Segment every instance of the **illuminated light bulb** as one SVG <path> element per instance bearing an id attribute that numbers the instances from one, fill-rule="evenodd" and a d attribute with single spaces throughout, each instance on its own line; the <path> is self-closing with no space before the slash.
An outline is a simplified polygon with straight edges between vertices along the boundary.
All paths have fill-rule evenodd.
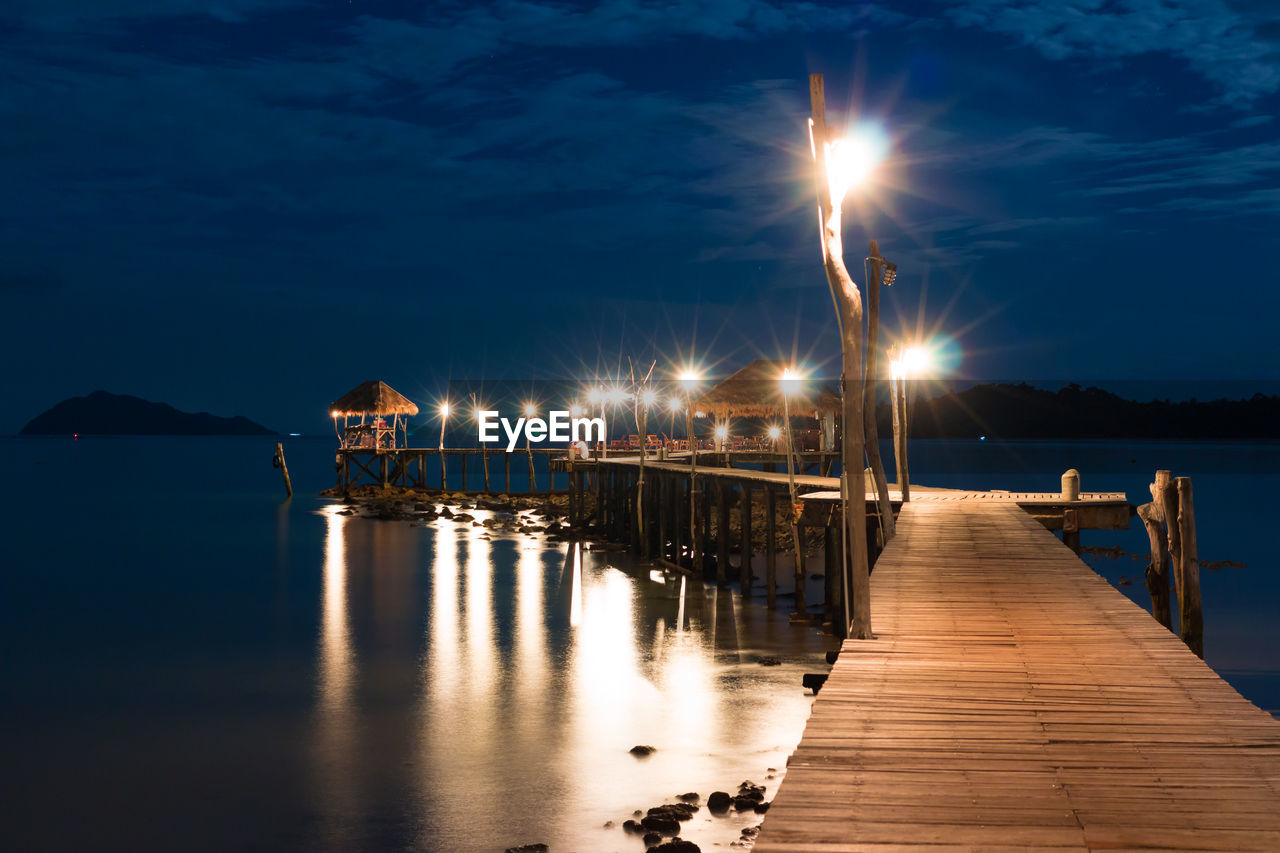
<path id="1" fill-rule="evenodd" d="M 652 406 L 656 400 L 657 396 L 653 390 L 644 390 L 640 396 L 641 403 L 646 407 Z"/>
<path id="2" fill-rule="evenodd" d="M 839 205 L 848 191 L 862 183 L 883 157 L 885 145 L 883 140 L 865 129 L 826 144 L 826 157 L 829 185 L 833 205 Z"/>
<path id="3" fill-rule="evenodd" d="M 679 412 L 683 407 L 682 402 L 677 397 L 673 396 L 668 399 L 668 406 L 671 412 Z"/>
<path id="4" fill-rule="evenodd" d="M 715 427 L 715 436 L 720 439 L 726 438 L 728 434 L 728 429 L 726 425 L 720 425 Z"/>
<path id="5" fill-rule="evenodd" d="M 591 388 L 587 393 L 588 402 L 594 405 L 599 403 L 603 397 L 599 388 Z"/>
<path id="6" fill-rule="evenodd" d="M 581 417 L 583 414 L 583 409 L 579 404 L 574 404 L 571 408 L 571 417 Z"/>
<path id="7" fill-rule="evenodd" d="M 791 394 L 796 392 L 799 388 L 803 377 L 797 371 L 792 368 L 786 368 L 783 372 L 780 381 L 784 394 Z"/>
<path id="8" fill-rule="evenodd" d="M 768 435 L 771 440 L 776 440 L 780 437 L 781 433 L 780 427 L 776 426 L 771 426 L 768 430 Z"/>
<path id="9" fill-rule="evenodd" d="M 536 406 L 531 402 L 527 402 L 524 406 L 523 410 L 526 417 L 531 417 L 535 416 L 537 411 Z"/>
<path id="10" fill-rule="evenodd" d="M 450 414 L 451 408 L 448 402 L 445 402 L 440 405 L 439 411 L 441 416 L 447 418 Z"/>
<path id="11" fill-rule="evenodd" d="M 913 346 L 908 348 L 903 352 L 902 361 L 906 373 L 912 375 L 920 375 L 928 369 L 930 364 L 930 354 L 926 348 L 918 346 Z"/>

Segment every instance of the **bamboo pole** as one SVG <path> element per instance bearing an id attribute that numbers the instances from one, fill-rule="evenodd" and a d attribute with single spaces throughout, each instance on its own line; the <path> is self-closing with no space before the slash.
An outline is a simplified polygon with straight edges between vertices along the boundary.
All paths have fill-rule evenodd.
<path id="1" fill-rule="evenodd" d="M 895 533 L 895 524 L 886 477 L 878 443 L 877 402 L 877 383 L 878 329 L 880 288 L 883 275 L 883 259 L 880 255 L 877 241 L 871 239 L 869 246 L 867 286 L 867 325 L 865 381 L 863 406 L 866 455 L 876 490 L 882 548 L 892 539 Z M 850 495 L 855 499 L 866 496 L 862 494 Z"/>
<path id="2" fill-rule="evenodd" d="M 852 493 L 853 477 L 862 477 L 864 452 L 862 383 L 863 379 L 862 336 L 863 315 L 861 297 L 844 264 L 839 201 L 831 198 L 826 159 L 828 135 L 825 119 L 825 94 L 822 74 L 811 74 L 810 78 L 813 148 L 815 158 L 824 267 L 837 312 L 841 333 L 842 371 L 841 382 L 843 438 L 842 447 L 842 468 L 848 483 L 843 518 L 848 546 L 845 551 L 846 570 L 841 575 L 851 603 L 851 618 L 847 636 L 857 639 L 874 639 L 871 621 L 869 572 L 865 522 L 865 488 L 859 483 L 856 496 Z"/>
<path id="3" fill-rule="evenodd" d="M 1192 482 L 1190 477 L 1176 477 L 1176 488 L 1179 506 L 1176 525 L 1179 531 L 1180 541 L 1179 559 L 1182 584 L 1179 594 L 1179 625 L 1181 638 L 1196 655 L 1203 659 L 1203 624 Z"/>

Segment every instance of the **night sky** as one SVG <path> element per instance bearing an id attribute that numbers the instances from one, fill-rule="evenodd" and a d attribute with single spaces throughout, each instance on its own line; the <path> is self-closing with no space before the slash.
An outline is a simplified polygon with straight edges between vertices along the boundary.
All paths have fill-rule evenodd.
<path id="1" fill-rule="evenodd" d="M 868 236 L 902 269 L 886 299 L 887 331 L 920 330 L 953 336 L 965 377 L 1098 380 L 1280 379 L 1280 95 L 1280 24 L 1274 0 L 1111 0 L 862 4 L 766 0 L 611 0 L 590 6 L 542 0 L 454 3 L 256 0 L 7 0 L 0 8 L 1 195 L 0 286 L 6 433 L 62 398 L 102 388 L 226 415 L 243 414 L 283 431 L 327 430 L 326 404 L 363 379 L 381 378 L 422 403 L 449 377 L 561 378 L 631 357 L 675 361 L 689 351 L 722 369 L 795 352 L 830 373 L 839 347 L 820 257 L 807 134 L 809 72 L 825 73 L 829 110 L 846 119 L 878 123 L 892 140 L 891 157 L 846 206 L 846 253 L 857 280 Z"/>

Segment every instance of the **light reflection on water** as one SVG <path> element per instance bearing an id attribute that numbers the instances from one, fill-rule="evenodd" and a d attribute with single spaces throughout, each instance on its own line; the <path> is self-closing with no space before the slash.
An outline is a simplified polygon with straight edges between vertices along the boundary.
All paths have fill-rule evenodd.
<path id="1" fill-rule="evenodd" d="M 361 830 L 379 760 L 393 773 L 407 766 L 403 827 L 381 827 L 374 835 L 429 850 L 492 850 L 540 840 L 564 849 L 592 850 L 636 847 L 639 842 L 603 825 L 689 790 L 729 789 L 748 777 L 762 782 L 766 766 L 781 766 L 800 735 L 811 699 L 799 687 L 800 674 L 831 642 L 750 604 L 754 622 L 742 625 L 740 604 L 728 593 L 678 575 L 651 574 L 573 545 L 494 537 L 484 528 L 445 521 L 419 529 L 339 515 L 340 507 L 326 507 L 314 743 L 319 829 L 325 849 L 357 848 L 371 836 Z M 395 665 L 396 620 L 421 625 L 410 711 L 401 720 L 371 711 L 367 677 Z M 705 811 L 684 832 L 685 838 L 726 843 L 755 818 L 709 818 Z M 405 755 L 381 754 L 378 744 L 391 738 L 382 726 L 404 725 Z M 420 565 L 402 567 L 407 538 L 427 540 Z M 755 656 L 783 652 L 798 661 L 791 666 L 761 668 Z M 371 646 L 355 638 L 373 606 L 368 632 L 382 639 Z M 631 745 L 654 744 L 659 752 L 645 760 L 629 755 Z M 418 607 L 390 601 L 383 586 L 420 601 Z"/>

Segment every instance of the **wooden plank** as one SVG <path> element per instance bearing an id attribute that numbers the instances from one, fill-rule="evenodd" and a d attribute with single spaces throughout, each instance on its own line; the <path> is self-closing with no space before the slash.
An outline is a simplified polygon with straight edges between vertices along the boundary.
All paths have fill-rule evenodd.
<path id="1" fill-rule="evenodd" d="M 1164 627 L 1093 572 L 1012 500 L 925 500 L 922 493 L 902 508 L 896 537 L 881 555 L 871 581 L 877 639 L 847 641 L 820 695 L 754 848 L 758 853 L 893 850 L 1103 849 L 1280 850 L 1280 723 L 1245 700 Z"/>

